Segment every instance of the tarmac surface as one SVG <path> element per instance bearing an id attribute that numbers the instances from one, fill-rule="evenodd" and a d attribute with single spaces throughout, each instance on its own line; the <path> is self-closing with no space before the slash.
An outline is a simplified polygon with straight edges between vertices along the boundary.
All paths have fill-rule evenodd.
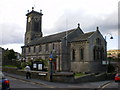
<path id="1" fill-rule="evenodd" d="M 6 75 L 5 76 L 11 77 L 16 79 L 21 80 L 28 82 L 31 82 L 35 84 L 41 85 L 46 88 L 99 88 L 99 89 L 103 87 L 105 85 L 113 81 L 104 81 L 94 82 L 80 83 L 75 84 L 69 83 L 70 84 L 66 83 L 52 82 L 40 80 L 39 79 L 35 79 L 31 78 L 32 79 L 26 79 L 26 77 L 25 76 L 15 75 L 17 74 L 12 74 L 4 72 L 2 72 Z"/>

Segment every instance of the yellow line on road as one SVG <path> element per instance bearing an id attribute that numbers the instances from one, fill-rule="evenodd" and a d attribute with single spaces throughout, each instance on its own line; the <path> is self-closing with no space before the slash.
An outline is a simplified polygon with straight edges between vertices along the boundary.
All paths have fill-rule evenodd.
<path id="1" fill-rule="evenodd" d="M 108 86 L 111 82 L 109 83 L 108 83 L 105 85 L 101 87 L 104 88 Z"/>
<path id="2" fill-rule="evenodd" d="M 98 88 L 102 88 L 101 89 L 106 87 L 107 86 L 114 81 L 109 81 L 111 82 L 104 83 L 104 84 L 99 86 Z"/>

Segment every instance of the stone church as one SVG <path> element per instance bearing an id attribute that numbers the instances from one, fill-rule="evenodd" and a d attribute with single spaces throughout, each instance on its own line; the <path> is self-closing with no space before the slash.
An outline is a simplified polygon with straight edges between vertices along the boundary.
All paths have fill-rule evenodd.
<path id="1" fill-rule="evenodd" d="M 95 72 L 102 71 L 104 66 L 102 63 L 102 61 L 106 60 L 106 42 L 101 33 L 100 32 L 98 27 L 92 32 L 84 33 L 80 27 L 79 23 L 78 26 L 75 28 L 64 32 L 58 33 L 52 35 L 46 36 L 43 37 L 42 24 L 42 15 L 43 17 L 42 11 L 38 12 L 33 9 L 32 10 L 32 11 L 27 13 L 26 15 L 27 17 L 26 27 L 25 38 L 25 42 L 23 47 L 22 45 L 22 52 L 23 56 L 27 61 L 27 59 L 31 60 L 40 59 L 47 59 L 49 62 L 49 59 L 50 53 L 54 51 L 56 55 L 56 71 L 64 71 L 71 72 L 69 71 L 76 72 Z"/>

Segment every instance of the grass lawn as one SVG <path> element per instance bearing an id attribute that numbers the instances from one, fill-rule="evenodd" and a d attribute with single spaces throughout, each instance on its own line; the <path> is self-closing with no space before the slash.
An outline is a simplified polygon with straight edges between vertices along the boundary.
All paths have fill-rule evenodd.
<path id="1" fill-rule="evenodd" d="M 85 75 L 87 74 L 81 73 L 75 73 L 74 77 L 75 76 L 76 77 L 80 77 Z"/>
<path id="2" fill-rule="evenodd" d="M 5 65 L 2 67 L 15 67 L 17 66 L 9 65 Z"/>

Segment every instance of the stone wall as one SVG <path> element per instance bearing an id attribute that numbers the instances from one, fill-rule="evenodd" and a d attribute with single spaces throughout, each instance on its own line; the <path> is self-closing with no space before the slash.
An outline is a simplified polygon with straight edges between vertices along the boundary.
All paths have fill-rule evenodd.
<path id="1" fill-rule="evenodd" d="M 101 65 L 101 63 L 100 62 L 96 62 L 88 61 L 89 62 L 85 61 L 83 62 L 71 62 L 71 70 L 75 70 L 73 71 L 77 73 L 80 72 L 85 72 L 94 73 L 101 72 L 105 72 L 106 68 L 106 66 Z"/>
<path id="2" fill-rule="evenodd" d="M 57 82 L 62 82 L 69 83 L 73 83 L 74 82 L 74 78 L 73 74 L 69 73 L 71 74 L 62 73 L 64 74 L 59 73 L 61 74 L 58 73 L 57 74 L 53 74 L 53 78 L 52 81 Z M 46 81 L 50 81 L 49 73 L 47 72 L 35 71 L 31 71 L 31 77 L 35 79 L 45 80 Z M 5 72 L 18 75 L 25 76 L 26 74 L 27 73 L 23 70 L 17 70 L 17 68 L 3 68 L 3 72 Z"/>
<path id="3" fill-rule="evenodd" d="M 3 68 L 3 72 L 5 72 L 18 75 L 25 76 L 26 76 L 26 71 L 22 70 L 17 70 L 17 68 Z M 40 75 L 41 72 L 39 71 L 31 71 L 31 77 L 35 79 L 38 79 L 50 81 L 49 80 L 47 73 L 44 73 L 47 75 Z M 42 74 L 43 74 L 43 73 L 42 72 Z"/>
<path id="4" fill-rule="evenodd" d="M 74 83 L 75 81 L 74 77 L 74 73 L 70 72 L 58 72 L 54 74 L 53 75 L 53 81 L 58 82 L 70 83 Z"/>
<path id="5" fill-rule="evenodd" d="M 75 83 L 79 83 L 88 82 L 94 82 L 108 80 L 114 80 L 114 78 L 115 74 L 109 74 L 103 73 L 99 74 L 95 73 L 97 74 L 92 73 L 94 74 L 88 74 L 90 75 L 83 76 L 79 78 L 77 78 L 75 79 Z"/>

